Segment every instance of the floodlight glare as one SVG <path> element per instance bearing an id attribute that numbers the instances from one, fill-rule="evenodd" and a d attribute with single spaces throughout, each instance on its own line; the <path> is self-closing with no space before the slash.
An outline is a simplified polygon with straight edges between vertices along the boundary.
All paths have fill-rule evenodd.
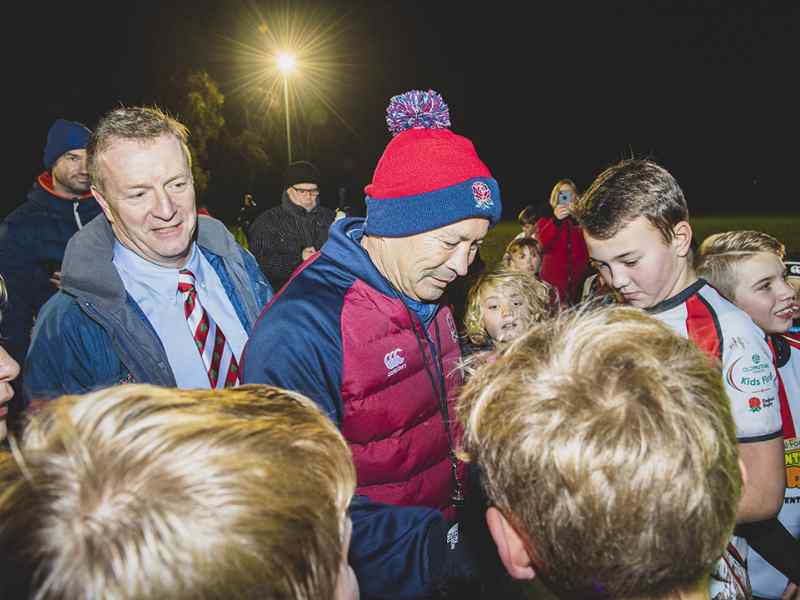
<path id="1" fill-rule="evenodd" d="M 280 71 L 286 74 L 294 70 L 295 66 L 295 60 L 294 56 L 286 52 L 280 52 L 277 56 L 277 64 Z"/>

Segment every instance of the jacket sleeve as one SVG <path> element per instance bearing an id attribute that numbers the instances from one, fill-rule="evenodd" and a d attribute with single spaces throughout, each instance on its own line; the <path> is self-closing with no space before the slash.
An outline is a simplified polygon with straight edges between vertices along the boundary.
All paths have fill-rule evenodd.
<path id="1" fill-rule="evenodd" d="M 559 225 L 554 217 L 543 217 L 537 221 L 536 226 L 537 238 L 542 246 L 543 252 L 547 252 L 553 244 L 560 231 Z"/>
<path id="2" fill-rule="evenodd" d="M 43 290 L 43 285 L 50 286 L 47 276 L 40 267 L 32 263 L 30 259 L 31 254 L 26 240 L 12 235 L 12 229 L 5 223 L 0 225 L 0 274 L 4 278 L 8 297 L 7 304 L 2 310 L 3 318 L 0 324 L 0 340 L 10 355 L 22 366 L 30 340 L 31 331 L 38 306 L 47 298 L 46 292 L 54 293 L 55 289 Z"/>
<path id="3" fill-rule="evenodd" d="M 440 584 L 446 560 L 446 525 L 440 512 L 434 509 L 419 507 L 402 507 L 373 503 L 363 496 L 356 496 L 351 504 L 350 513 L 353 524 L 353 531 L 349 556 L 349 561 L 358 578 L 362 600 L 407 600 L 429 598 L 434 587 Z"/>
<path id="4" fill-rule="evenodd" d="M 83 315 L 72 299 L 59 292 L 43 306 L 34 328 L 29 352 L 25 361 L 23 373 L 23 400 L 26 407 L 33 401 L 49 400 L 64 394 L 80 394 L 127 381 L 128 374 L 113 350 L 104 330 L 93 321 Z"/>
<path id="5" fill-rule="evenodd" d="M 284 292 L 265 308 L 253 329 L 244 350 L 241 362 L 243 383 L 258 383 L 269 384 L 299 392 L 310 398 L 340 426 L 341 416 L 341 371 L 342 357 L 339 318 L 342 301 L 341 295 L 332 293 L 313 281 L 308 284 L 297 279 Z"/>

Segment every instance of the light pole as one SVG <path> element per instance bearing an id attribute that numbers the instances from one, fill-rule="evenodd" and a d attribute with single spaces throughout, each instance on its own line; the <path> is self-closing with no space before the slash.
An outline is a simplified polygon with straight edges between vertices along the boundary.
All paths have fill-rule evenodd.
<path id="1" fill-rule="evenodd" d="M 284 98 L 285 105 L 286 127 L 288 162 L 290 165 L 292 161 L 292 149 L 289 107 L 288 78 L 289 74 L 295 69 L 295 57 L 286 52 L 280 52 L 277 56 L 277 65 L 283 76 Z"/>

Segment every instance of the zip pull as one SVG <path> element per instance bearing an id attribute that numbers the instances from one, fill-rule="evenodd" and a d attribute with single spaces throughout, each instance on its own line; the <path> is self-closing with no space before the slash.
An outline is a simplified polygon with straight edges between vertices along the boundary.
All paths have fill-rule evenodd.
<path id="1" fill-rule="evenodd" d="M 73 202 L 73 211 L 75 220 L 79 230 L 82 229 L 83 225 L 78 211 L 79 203 L 77 200 Z"/>

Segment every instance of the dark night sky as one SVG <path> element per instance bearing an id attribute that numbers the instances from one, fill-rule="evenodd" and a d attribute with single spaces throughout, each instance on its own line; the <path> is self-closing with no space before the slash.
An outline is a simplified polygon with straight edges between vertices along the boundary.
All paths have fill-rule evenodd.
<path id="1" fill-rule="evenodd" d="M 61 3 L 57 7 L 31 6 L 28 17 L 5 22 L 22 41 L 10 51 L 20 53 L 7 77 L 14 77 L 12 184 L 0 206 L 0 217 L 20 202 L 40 167 L 43 142 L 50 123 L 59 115 L 92 124 L 113 105 L 157 102 L 163 83 L 178 65 L 206 68 L 218 82 L 232 112 L 229 120 L 234 127 L 236 103 L 231 93 L 245 69 L 241 45 L 257 45 L 259 17 L 275 23 L 277 14 L 285 11 L 321 22 L 333 39 L 327 50 L 337 54 L 328 96 L 355 133 L 331 118 L 307 156 L 321 165 L 333 185 L 349 177 L 354 188 L 362 188 L 388 139 L 383 112 L 390 96 L 411 89 L 437 89 L 449 104 L 454 131 L 471 138 L 502 187 L 506 218 L 513 218 L 519 206 L 543 200 L 558 177 L 572 177 L 583 190 L 603 167 L 627 155 L 650 156 L 670 169 L 681 183 L 694 214 L 772 212 L 800 215 L 793 180 L 797 158 L 798 64 L 800 57 L 800 10 L 790 2 L 726 3 L 636 2 L 536 3 L 514 2 L 260 2 L 256 0 L 143 2 Z M 213 191 L 237 204 L 245 190 L 238 181 L 217 181 Z"/>

